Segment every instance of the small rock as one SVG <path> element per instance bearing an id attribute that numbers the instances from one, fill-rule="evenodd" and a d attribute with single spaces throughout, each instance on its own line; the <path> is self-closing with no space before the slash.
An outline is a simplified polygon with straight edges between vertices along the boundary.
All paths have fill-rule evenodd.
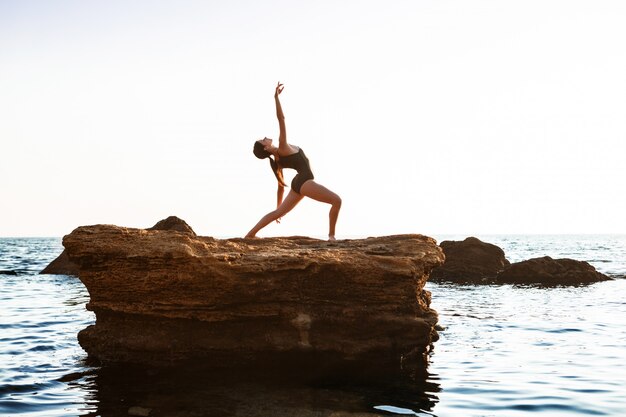
<path id="1" fill-rule="evenodd" d="M 180 232 L 188 234 L 195 237 L 197 235 L 190 226 L 183 220 L 175 216 L 169 216 L 169 217 L 158 222 L 152 227 L 145 230 L 171 230 Z"/>
<path id="2" fill-rule="evenodd" d="M 10 270 L 0 270 L 0 275 L 16 275 L 18 274 L 14 271 Z"/>
<path id="3" fill-rule="evenodd" d="M 439 244 L 445 255 L 445 261 L 443 265 L 434 269 L 431 273 L 430 278 L 431 281 L 447 281 L 467 283 L 486 283 L 493 278 L 510 263 L 505 257 L 504 251 L 496 245 L 484 242 L 474 237 L 469 237 L 462 241 L 444 241 Z"/>
<path id="4" fill-rule="evenodd" d="M 587 262 L 564 258 L 565 259 L 554 259 L 546 255 L 545 257 L 535 258 L 512 264 L 497 275 L 497 283 L 516 284 L 534 284 L 557 285 L 572 285 L 590 283 L 601 281 L 610 280 L 611 278 L 599 272 L 591 265 Z"/>

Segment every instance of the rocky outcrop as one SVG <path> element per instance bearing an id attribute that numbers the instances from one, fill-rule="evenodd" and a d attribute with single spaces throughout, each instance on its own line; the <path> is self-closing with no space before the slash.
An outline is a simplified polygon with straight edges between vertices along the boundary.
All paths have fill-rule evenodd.
<path id="1" fill-rule="evenodd" d="M 497 282 L 505 284 L 531 284 L 535 283 L 549 285 L 567 285 L 591 283 L 601 281 L 610 280 L 611 278 L 599 272 L 587 262 L 570 259 L 554 259 L 546 255 L 545 257 L 535 258 L 512 264 L 497 275 Z"/>
<path id="2" fill-rule="evenodd" d="M 440 245 L 445 255 L 445 263 L 441 266 L 434 269 L 431 274 L 431 281 L 479 284 L 532 284 L 555 285 L 571 285 L 588 283 L 612 279 L 595 270 L 589 263 L 570 259 L 554 259 L 547 257 L 536 258 L 512 264 L 506 259 L 504 251 L 496 245 L 484 242 L 474 237 L 469 237 L 462 241 L 443 241 Z"/>
<path id="3" fill-rule="evenodd" d="M 61 254 L 40 272 L 40 274 L 48 274 L 65 275 L 78 276 L 78 265 L 71 261 L 67 255 L 67 252 L 64 250 Z"/>
<path id="4" fill-rule="evenodd" d="M 303 237 L 221 240 L 170 231 L 133 229 L 107 225 L 78 227 L 62 240 L 70 259 L 79 265 L 79 277 L 88 289 L 91 299 L 86 308 L 96 313 L 96 323 L 79 333 L 79 343 L 93 357 L 106 362 L 125 362 L 160 364 L 189 360 L 204 364 L 264 361 L 269 356 L 286 365 L 292 358 L 300 367 L 307 358 L 319 369 L 334 363 L 360 363 L 362 369 L 385 363 L 398 365 L 401 360 L 419 359 L 437 337 L 435 326 L 438 314 L 430 308 L 430 293 L 423 288 L 431 270 L 443 262 L 443 253 L 433 239 L 419 235 L 402 235 L 330 242 Z"/>
<path id="5" fill-rule="evenodd" d="M 503 250 L 497 246 L 489 243 L 484 242 L 474 237 L 469 237 L 462 241 L 442 241 L 440 245 L 445 255 L 445 263 L 441 266 L 434 269 L 431 275 L 431 281 L 448 281 L 468 283 L 469 282 L 483 282 L 493 280 L 500 271 L 510 264 L 506 258 Z"/>
<path id="6" fill-rule="evenodd" d="M 79 271 L 78 266 L 68 258 L 65 249 L 61 254 L 40 272 L 40 274 L 47 274 L 66 275 L 77 276 Z M 194 236 L 196 236 L 196 234 L 190 226 L 183 220 L 175 216 L 169 216 L 169 217 L 158 222 L 153 226 L 145 230 L 167 230 L 176 231 Z"/>

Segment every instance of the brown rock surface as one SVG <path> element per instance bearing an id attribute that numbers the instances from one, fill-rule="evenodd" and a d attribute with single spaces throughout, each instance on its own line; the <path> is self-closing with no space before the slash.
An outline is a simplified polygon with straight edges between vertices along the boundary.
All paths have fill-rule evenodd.
<path id="1" fill-rule="evenodd" d="M 40 272 L 40 274 L 48 274 L 67 275 L 78 276 L 78 265 L 70 261 L 65 249 L 61 254 Z M 175 216 L 169 216 L 168 218 L 161 220 L 151 227 L 145 230 L 170 230 L 188 234 L 192 236 L 196 236 L 196 234 L 190 226 L 183 220 Z"/>
<path id="2" fill-rule="evenodd" d="M 171 230 L 189 234 L 193 236 L 197 236 L 191 227 L 183 220 L 175 216 L 169 216 L 169 217 L 158 222 L 152 227 L 146 230 Z"/>
<path id="3" fill-rule="evenodd" d="M 488 281 L 492 279 L 510 263 L 506 258 L 503 250 L 497 246 L 489 243 L 484 242 L 474 237 L 469 237 L 462 241 L 443 241 L 439 244 L 445 255 L 445 262 L 442 266 L 435 268 L 431 274 L 431 281 L 476 282 Z"/>
<path id="4" fill-rule="evenodd" d="M 70 258 L 80 266 L 79 277 L 88 289 L 91 299 L 87 307 L 96 313 L 96 323 L 79 333 L 79 343 L 90 355 L 103 361 L 160 364 L 190 359 L 200 363 L 256 360 L 275 355 L 284 358 L 314 357 L 316 365 L 325 366 L 324 358 L 359 361 L 372 365 L 381 362 L 399 363 L 400 358 L 421 357 L 435 338 L 436 312 L 430 308 L 430 293 L 423 288 L 431 269 L 443 263 L 443 254 L 433 239 L 419 235 L 402 235 L 330 242 L 303 237 L 220 240 L 169 231 L 132 229 L 107 225 L 78 227 L 62 240 Z"/>
<path id="5" fill-rule="evenodd" d="M 597 272 L 595 268 L 587 262 L 570 259 L 554 259 L 546 255 L 545 257 L 535 258 L 512 264 L 497 275 L 497 283 L 526 284 L 532 284 L 536 283 L 550 285 L 570 285 L 590 283 L 612 279 L 601 273 Z"/>
<path id="6" fill-rule="evenodd" d="M 67 255 L 67 252 L 64 250 L 61 254 L 40 272 L 40 274 L 46 274 L 65 275 L 78 276 L 78 265 L 72 262 Z"/>

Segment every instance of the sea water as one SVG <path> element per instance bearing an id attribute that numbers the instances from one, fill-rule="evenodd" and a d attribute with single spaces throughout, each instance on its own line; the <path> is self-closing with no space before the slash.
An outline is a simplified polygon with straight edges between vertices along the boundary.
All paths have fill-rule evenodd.
<path id="1" fill-rule="evenodd" d="M 352 413 L 378 415 L 457 416 L 626 416 L 626 247 L 626 236 L 476 236 L 502 247 L 511 262 L 545 255 L 585 260 L 616 280 L 587 285 L 564 287 L 426 284 L 432 295 L 432 307 L 439 312 L 442 331 L 430 355 L 428 371 L 410 384 L 387 381 L 366 385 L 346 381 L 340 384 L 305 384 L 216 373 L 211 375 L 167 374 L 155 370 L 103 368 L 89 362 L 75 335 L 95 320 L 94 314 L 84 309 L 90 295 L 76 277 L 37 274 L 62 251 L 60 238 L 0 238 L 0 270 L 13 270 L 19 275 L 0 275 L 0 416 L 125 416 L 140 406 L 152 416 L 346 416 Z M 439 240 L 461 240 L 465 236 L 434 236 Z"/>

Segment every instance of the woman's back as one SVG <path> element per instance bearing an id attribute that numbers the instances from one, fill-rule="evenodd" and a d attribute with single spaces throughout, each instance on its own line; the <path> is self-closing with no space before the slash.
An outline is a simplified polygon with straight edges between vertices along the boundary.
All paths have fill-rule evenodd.
<path id="1" fill-rule="evenodd" d="M 283 168 L 288 168 L 295 169 L 299 173 L 308 172 L 312 172 L 310 166 L 310 162 L 301 148 L 299 148 L 298 152 L 291 154 L 287 156 L 280 157 L 278 161 L 279 165 Z"/>

